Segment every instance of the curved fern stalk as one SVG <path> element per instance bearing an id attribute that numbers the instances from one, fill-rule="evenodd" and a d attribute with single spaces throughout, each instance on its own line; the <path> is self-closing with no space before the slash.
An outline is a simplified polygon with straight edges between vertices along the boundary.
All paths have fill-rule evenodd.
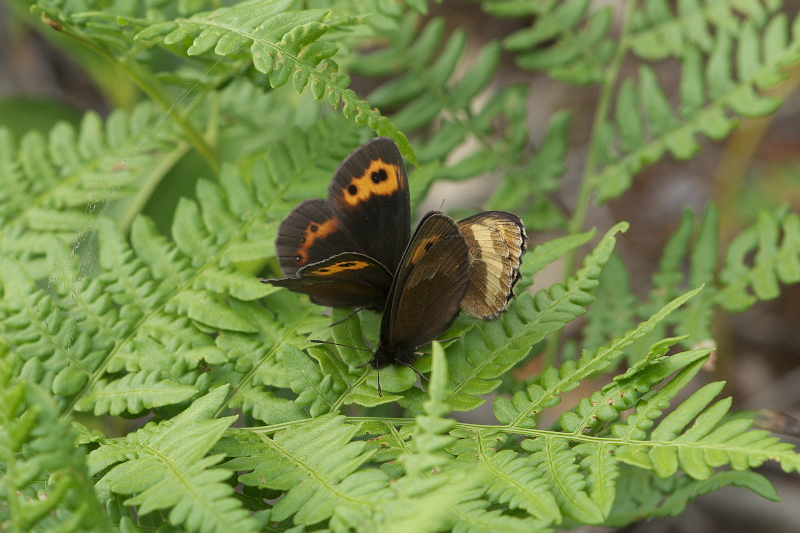
<path id="1" fill-rule="evenodd" d="M 800 19 L 796 19 L 791 39 L 786 16 L 779 14 L 770 20 L 761 39 L 755 24 L 745 22 L 736 37 L 726 31 L 719 31 L 707 58 L 697 47 L 688 47 L 683 54 L 680 92 L 681 100 L 680 114 L 676 116 L 653 70 L 646 66 L 640 67 L 638 84 L 631 80 L 624 80 L 617 97 L 614 123 L 605 122 L 599 134 L 605 148 L 598 163 L 602 168 L 594 179 L 601 202 L 617 197 L 629 187 L 633 176 L 645 166 L 659 160 L 667 151 L 679 159 L 688 159 L 700 149 L 695 136 L 702 134 L 716 140 L 725 137 L 736 124 L 729 111 L 748 117 L 762 116 L 773 112 L 780 104 L 779 99 L 760 93 L 786 79 L 785 67 L 800 61 L 800 32 L 796 29 Z"/>
<path id="2" fill-rule="evenodd" d="M 58 410 L 52 399 L 40 388 L 27 380 L 14 379 L 10 361 L 0 347 L 0 411 L 0 491 L 4 503 L 0 512 L 0 520 L 4 530 L 17 532 L 40 531 L 94 531 L 111 530 L 111 525 L 93 490 L 86 466 L 84 452 L 76 444 L 76 435 L 67 422 L 60 420 Z"/>
<path id="3" fill-rule="evenodd" d="M 359 431 L 359 425 L 346 425 L 344 417 L 325 415 L 278 433 L 271 439 L 257 432 L 234 430 L 218 444 L 214 451 L 221 452 L 232 458 L 222 466 L 233 471 L 248 472 L 239 476 L 239 481 L 247 486 L 279 491 L 285 495 L 271 509 L 270 520 L 281 521 L 291 518 L 296 525 L 313 525 L 328 519 L 333 530 L 354 529 L 368 531 L 374 509 L 389 498 L 389 477 L 380 469 L 359 469 L 372 458 L 375 450 L 367 450 L 365 442 L 352 440 Z"/>
<path id="4" fill-rule="evenodd" d="M 585 352 L 577 362 L 569 361 L 565 362 L 560 369 L 548 366 L 541 374 L 540 383 L 534 383 L 525 390 L 517 392 L 510 401 L 502 397 L 497 398 L 494 408 L 495 414 L 499 421 L 509 428 L 533 428 L 535 423 L 532 417 L 545 408 L 554 406 L 560 403 L 561 399 L 559 395 L 563 392 L 571 390 L 578 386 L 581 380 L 603 370 L 615 362 L 621 354 L 622 350 L 651 331 L 655 325 L 701 290 L 698 288 L 672 301 L 649 319 L 630 332 L 593 352 Z M 572 428 L 580 432 L 580 424 Z M 616 409 L 612 415 L 616 417 Z"/>
<path id="5" fill-rule="evenodd" d="M 323 21 L 329 13 L 322 9 L 292 10 L 293 2 L 286 0 L 271 2 L 255 0 L 194 15 L 189 18 L 151 24 L 136 35 L 136 40 L 150 44 L 160 42 L 169 47 L 186 44 L 185 53 L 189 56 L 200 56 L 210 52 L 223 57 L 249 55 L 256 70 L 269 76 L 269 83 L 274 88 L 279 88 L 291 81 L 292 86 L 299 94 L 308 86 L 317 101 L 325 98 L 330 105 L 337 107 L 343 102 L 342 111 L 345 117 L 354 119 L 358 123 L 365 123 L 379 134 L 392 137 L 406 156 L 416 163 L 413 150 L 405 135 L 376 109 L 371 108 L 368 102 L 359 99 L 355 92 L 348 88 L 350 79 L 332 59 L 338 50 L 337 44 L 321 39 L 329 28 Z"/>
<path id="6" fill-rule="evenodd" d="M 114 111 L 104 124 L 95 112 L 85 114 L 78 132 L 66 123 L 59 123 L 51 130 L 47 139 L 37 132 L 31 131 L 23 137 L 18 146 L 7 130 L 0 131 L 0 254 L 21 262 L 35 279 L 43 279 L 53 274 L 53 265 L 64 270 L 55 272 L 54 280 L 59 282 L 59 292 L 65 292 L 77 262 L 71 247 L 82 244 L 94 228 L 100 215 L 106 213 L 119 219 L 125 228 L 139 210 L 145 197 L 188 148 L 173 127 L 161 127 L 154 133 L 159 117 L 156 109 L 148 103 L 141 103 L 129 114 L 122 111 Z"/>
<path id="7" fill-rule="evenodd" d="M 139 517 L 160 510 L 169 510 L 169 524 L 183 524 L 190 531 L 204 532 L 243 531 L 258 531 L 257 523 L 233 495 L 233 488 L 224 482 L 232 473 L 216 466 L 223 458 L 221 454 L 207 455 L 236 417 L 217 419 L 211 418 L 225 398 L 227 386 L 221 386 L 196 401 L 187 410 L 167 421 L 156 424 L 151 423 L 120 441 L 108 441 L 89 454 L 88 463 L 93 474 L 103 473 L 97 486 L 101 490 L 123 495 L 134 495 L 123 504 L 136 507 Z"/>

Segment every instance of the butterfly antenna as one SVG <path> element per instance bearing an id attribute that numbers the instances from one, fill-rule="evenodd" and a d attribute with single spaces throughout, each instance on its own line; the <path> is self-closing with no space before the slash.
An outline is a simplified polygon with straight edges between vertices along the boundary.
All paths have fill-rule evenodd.
<path id="1" fill-rule="evenodd" d="M 430 380 L 418 370 L 409 363 L 402 361 L 397 361 L 399 362 L 405 366 L 412 369 L 420 378 L 425 380 L 426 381 L 430 382 Z"/>
<path id="2" fill-rule="evenodd" d="M 461 337 L 460 336 L 456 336 L 451 338 L 438 340 L 438 342 L 442 343 L 457 340 Z M 420 348 L 431 345 L 433 341 L 426 343 L 419 346 L 417 347 Z"/>
<path id="3" fill-rule="evenodd" d="M 345 347 L 362 351 L 372 352 L 372 350 L 364 349 L 344 344 L 343 344 L 327 341 L 312 339 L 310 339 L 311 342 L 316 343 L 333 345 Z M 365 365 L 361 365 L 359 366 L 363 366 Z"/>
<path id="4" fill-rule="evenodd" d="M 361 307 L 356 309 L 345 317 L 329 325 L 329 327 L 333 327 L 344 322 L 365 308 Z"/>

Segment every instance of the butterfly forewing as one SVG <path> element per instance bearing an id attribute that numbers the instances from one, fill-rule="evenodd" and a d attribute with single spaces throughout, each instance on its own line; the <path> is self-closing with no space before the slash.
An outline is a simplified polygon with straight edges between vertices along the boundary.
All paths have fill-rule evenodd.
<path id="1" fill-rule="evenodd" d="M 277 258 L 285 277 L 294 277 L 300 268 L 329 258 L 345 251 L 358 251 L 359 246 L 351 233 L 344 228 L 336 217 L 329 202 L 321 199 L 311 199 L 299 204 L 280 225 L 276 245 Z"/>
<path id="2" fill-rule="evenodd" d="M 313 301 L 321 305 L 364 307 L 380 310 L 384 307 L 392 279 L 410 236 L 410 205 L 408 181 L 402 157 L 394 141 L 381 137 L 362 145 L 340 165 L 329 188 L 327 200 L 318 199 L 308 200 L 298 205 L 280 225 L 276 245 L 277 256 L 285 278 L 261 280 L 293 291 L 311 295 Z M 353 265 L 349 259 L 339 254 L 357 254 Z"/>
<path id="3" fill-rule="evenodd" d="M 460 303 L 467 289 L 469 252 L 466 242 L 457 225 L 450 217 L 438 212 L 431 212 L 426 215 L 420 223 L 404 255 L 392 286 L 381 326 L 381 344 L 388 349 L 388 353 L 404 360 L 418 347 L 433 341 L 451 325 L 459 313 Z"/>
<path id="4" fill-rule="evenodd" d="M 342 226 L 355 235 L 359 248 L 354 250 L 373 258 L 382 264 L 391 272 L 395 272 L 408 242 L 410 234 L 410 201 L 408 181 L 402 156 L 393 140 L 380 136 L 364 145 L 345 160 L 337 171 L 329 189 L 329 200 L 335 214 Z"/>

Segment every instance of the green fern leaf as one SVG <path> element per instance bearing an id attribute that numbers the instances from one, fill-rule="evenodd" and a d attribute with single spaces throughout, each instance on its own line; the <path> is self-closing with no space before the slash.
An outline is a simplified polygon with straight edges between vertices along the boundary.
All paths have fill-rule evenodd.
<path id="1" fill-rule="evenodd" d="M 586 485 L 586 479 L 579 472 L 579 465 L 577 461 L 577 453 L 568 447 L 568 440 L 559 437 L 547 438 L 542 437 L 537 439 L 526 439 L 520 445 L 531 453 L 529 460 L 529 467 L 539 469 L 547 481 L 564 515 L 584 523 L 602 523 L 604 516 L 603 512 L 585 491 Z"/>
<path id="2" fill-rule="evenodd" d="M 733 35 L 740 33 L 744 21 L 750 21 L 753 25 L 762 26 L 767 22 L 769 16 L 778 6 L 776 2 L 758 0 L 749 2 L 714 3 L 706 1 L 678 2 L 674 12 L 666 0 L 648 0 L 642 7 L 634 11 L 634 20 L 632 26 L 631 49 L 642 58 L 653 60 L 663 59 L 670 56 L 680 57 L 690 45 L 707 52 L 713 47 L 713 36 L 716 31 L 725 31 Z"/>
<path id="3" fill-rule="evenodd" d="M 496 0 L 485 4 L 485 9 L 490 13 L 501 16 L 535 15 L 535 21 L 531 27 L 513 33 L 505 39 L 504 44 L 507 49 L 518 53 L 516 61 L 521 68 L 533 70 L 547 70 L 553 77 L 570 83 L 583 84 L 595 83 L 603 79 L 605 66 L 614 54 L 615 47 L 608 34 L 613 16 L 613 10 L 609 7 L 588 12 L 591 5 L 590 0 L 572 0 L 555 3 L 527 4 L 510 0 Z"/>
<path id="4" fill-rule="evenodd" d="M 189 531 L 213 532 L 234 530 L 241 531 L 256 531 L 255 523 L 232 495 L 233 489 L 224 481 L 231 473 L 214 466 L 222 459 L 221 455 L 206 455 L 236 417 L 231 417 L 215 420 L 211 418 L 224 399 L 228 386 L 222 386 L 196 401 L 187 410 L 170 420 L 159 424 L 149 424 L 120 442 L 108 442 L 89 455 L 89 467 L 96 473 L 116 463 L 98 482 L 98 486 L 119 494 L 136 494 L 124 503 L 138 506 L 139 515 L 145 515 L 153 511 L 170 509 L 170 521 L 174 524 L 184 524 Z"/>
<path id="5" fill-rule="evenodd" d="M 187 147 L 170 125 L 161 125 L 158 136 L 151 133 L 161 119 L 157 109 L 149 103 L 141 103 L 129 115 L 119 110 L 112 113 L 104 125 L 95 112 L 85 114 L 78 131 L 65 123 L 59 123 L 51 130 L 47 139 L 37 132 L 31 132 L 22 137 L 18 147 L 8 130 L 0 130 L 0 191 L 0 253 L 21 262 L 33 279 L 42 279 L 51 275 L 52 265 L 60 265 L 64 270 L 56 274 L 55 279 L 65 291 L 70 284 L 72 269 L 70 247 L 82 244 L 97 221 L 99 204 L 110 203 L 105 210 L 127 226 L 141 201 L 143 192 L 151 190 L 164 176 L 170 164 L 186 153 Z"/>
<path id="6" fill-rule="evenodd" d="M 137 40 L 147 43 L 163 42 L 167 46 L 186 46 L 185 52 L 189 57 L 212 53 L 219 56 L 236 58 L 245 54 L 249 55 L 255 68 L 268 76 L 269 84 L 276 89 L 290 82 L 299 94 L 309 85 L 315 100 L 325 99 L 334 107 L 344 104 L 342 110 L 345 117 L 353 117 L 356 123 L 365 123 L 379 134 L 394 138 L 403 153 L 416 163 L 416 158 L 408 140 L 398 128 L 349 89 L 350 79 L 332 59 L 339 47 L 332 42 L 319 40 L 330 28 L 323 22 L 329 12 L 321 9 L 291 10 L 292 2 L 285 0 L 274 2 L 254 0 L 204 13 L 199 13 L 188 18 L 151 24 L 136 35 Z"/>
<path id="7" fill-rule="evenodd" d="M 51 398 L 40 388 L 25 380 L 14 380 L 8 355 L 0 345 L 0 381 L 2 388 L 0 395 L 0 458 L 0 493 L 4 503 L 0 512 L 0 521 L 8 531 L 104 531 L 112 528 L 92 488 L 85 462 L 85 452 L 76 445 L 76 435 L 68 423 L 60 419 L 58 408 Z"/>
<path id="8" fill-rule="evenodd" d="M 688 476 L 682 476 L 666 479 L 656 478 L 650 471 L 622 466 L 617 488 L 618 497 L 606 524 L 613 527 L 621 527 L 631 523 L 641 521 L 643 517 L 676 516 L 684 512 L 689 502 L 701 495 L 715 491 L 727 486 L 733 486 L 746 488 L 767 499 L 774 501 L 779 497 L 772 484 L 762 475 L 749 471 L 726 471 L 720 472 L 705 480 L 695 480 Z"/>
<path id="9" fill-rule="evenodd" d="M 469 468 L 472 475 L 480 478 L 478 485 L 486 488 L 486 497 L 493 503 L 506 505 L 511 509 L 523 509 L 531 516 L 540 520 L 543 525 L 560 523 L 562 518 L 559 508 L 553 495 L 550 491 L 541 471 L 531 467 L 527 459 L 510 450 L 503 450 L 496 453 L 486 446 L 484 435 L 477 434 L 474 439 L 476 443 L 475 450 L 469 448 L 460 458 L 468 457 Z"/>
<path id="10" fill-rule="evenodd" d="M 367 519 L 375 502 L 385 498 L 388 488 L 388 478 L 380 469 L 356 470 L 372 457 L 373 453 L 364 451 L 365 442 L 352 440 L 358 431 L 358 425 L 345 425 L 343 417 L 326 415 L 279 433 L 272 439 L 254 432 L 236 432 L 236 439 L 225 439 L 216 448 L 232 458 L 224 466 L 235 471 L 249 471 L 239 476 L 239 480 L 246 485 L 278 490 L 287 494 L 272 508 L 271 520 L 280 521 L 292 517 L 296 525 L 311 525 L 329 519 L 333 522 Z"/>
<path id="11" fill-rule="evenodd" d="M 729 247 L 725 267 L 720 276 L 724 286 L 717 295 L 717 302 L 729 311 L 741 311 L 750 307 L 758 300 L 769 300 L 778 296 L 780 282 L 790 284 L 800 281 L 800 217 L 793 213 L 784 216 L 762 213 L 756 226 L 741 233 Z M 746 258 L 752 251 L 756 251 L 753 268 L 746 265 Z"/>
<path id="12" fill-rule="evenodd" d="M 630 80 L 625 80 L 617 97 L 616 126 L 605 123 L 606 137 L 618 137 L 621 151 L 617 152 L 608 138 L 608 151 L 604 157 L 602 170 L 597 177 L 599 198 L 603 201 L 616 197 L 629 188 L 632 177 L 645 166 L 659 160 L 667 151 L 679 159 L 688 159 L 700 148 L 695 137 L 701 134 L 717 140 L 726 136 L 736 123 L 726 115 L 728 110 L 743 116 L 754 117 L 772 113 L 781 102 L 776 98 L 759 93 L 764 89 L 775 85 L 784 79 L 783 66 L 797 61 L 800 56 L 800 48 L 788 37 L 786 16 L 778 14 L 768 21 L 770 31 L 760 40 L 755 23 L 745 21 L 735 34 L 726 29 L 718 32 L 707 51 L 688 45 L 682 53 L 681 108 L 679 117 L 675 115 L 653 70 L 645 65 L 640 68 L 638 87 Z M 644 134 L 649 129 L 651 138 Z"/>

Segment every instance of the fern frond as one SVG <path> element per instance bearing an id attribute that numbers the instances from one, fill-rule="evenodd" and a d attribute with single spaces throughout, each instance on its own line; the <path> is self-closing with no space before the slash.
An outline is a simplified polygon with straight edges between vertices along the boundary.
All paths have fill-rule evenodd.
<path id="1" fill-rule="evenodd" d="M 690 502 L 699 496 L 715 491 L 727 486 L 746 488 L 766 499 L 778 501 L 779 497 L 773 485 L 763 475 L 750 471 L 722 471 L 705 480 L 696 480 L 686 475 L 663 479 L 653 475 L 651 471 L 634 468 L 623 464 L 620 469 L 620 474 L 617 486 L 617 499 L 606 523 L 612 527 L 619 527 L 648 518 L 667 516 L 676 516 L 682 513 Z"/>
<path id="2" fill-rule="evenodd" d="M 714 397 L 722 390 L 723 383 L 712 383 L 699 390 L 667 416 L 650 434 L 649 450 L 646 455 L 654 472 L 661 477 L 673 476 L 679 467 L 694 479 L 708 479 L 713 473 L 713 468 L 728 465 L 737 471 L 759 466 L 768 460 L 778 461 L 786 472 L 800 469 L 800 462 L 792 444 L 783 442 L 763 430 L 750 430 L 753 421 L 749 418 L 735 418 L 725 421 L 731 402 L 729 398 L 709 406 Z"/>
<path id="3" fill-rule="evenodd" d="M 598 82 L 603 78 L 606 65 L 611 60 L 616 48 L 609 33 L 613 17 L 613 9 L 609 6 L 589 12 L 591 0 L 570 0 L 562 2 L 531 3 L 514 0 L 491 0 L 483 3 L 484 9 L 491 14 L 504 17 L 534 16 L 534 22 L 531 27 L 516 31 L 504 39 L 504 44 L 507 49 L 517 53 L 516 62 L 522 68 L 532 70 L 546 70 L 555 78 L 566 82 L 585 85 Z"/>
<path id="4" fill-rule="evenodd" d="M 709 0 L 686 1 L 677 3 L 673 9 L 666 0 L 648 0 L 641 3 L 641 8 L 634 9 L 630 43 L 631 49 L 640 57 L 651 60 L 663 59 L 670 56 L 681 57 L 689 46 L 694 46 L 707 53 L 712 49 L 714 41 L 713 36 L 717 31 L 724 31 L 737 36 L 746 20 L 759 28 L 766 23 L 770 15 L 779 8 L 779 3 L 768 0 L 758 0 L 746 2 L 716 2 Z"/>
<path id="5" fill-rule="evenodd" d="M 65 123 L 59 123 L 50 132 L 47 138 L 34 131 L 25 135 L 18 145 L 7 130 L 0 130 L 0 215 L 0 255 L 20 261 L 35 280 L 46 278 L 53 273 L 53 264 L 65 269 L 53 276 L 64 292 L 74 264 L 71 246 L 77 246 L 87 239 L 102 211 L 113 215 L 126 227 L 142 201 L 142 193 L 151 190 L 163 177 L 172 164 L 185 154 L 188 148 L 174 128 L 164 124 L 154 131 L 160 120 L 158 109 L 146 102 L 138 105 L 130 114 L 120 110 L 113 112 L 104 124 L 95 112 L 85 114 L 78 130 Z"/>
<path id="6" fill-rule="evenodd" d="M 429 389 L 429 399 L 423 404 L 423 412 L 416 417 L 410 452 L 402 455 L 397 459 L 403 467 L 405 475 L 392 484 L 392 498 L 381 505 L 376 516 L 377 529 L 396 532 L 429 530 L 433 531 L 451 527 L 455 519 L 455 504 L 465 498 L 477 484 L 477 480 L 466 474 L 464 470 L 447 468 L 454 460 L 445 450 L 456 439 L 446 433 L 455 426 L 455 421 L 442 418 L 451 411 L 448 402 L 452 395 L 444 351 L 439 343 L 434 342 L 432 350 L 432 371 Z"/>
<path id="7" fill-rule="evenodd" d="M 492 429 L 481 432 L 461 434 L 462 438 L 459 442 L 458 456 L 460 461 L 467 464 L 463 467 L 470 471 L 470 475 L 479 478 L 478 486 L 485 488 L 485 498 L 493 504 L 501 504 L 511 509 L 522 509 L 531 516 L 539 520 L 542 526 L 561 523 L 562 516 L 554 497 L 550 491 L 541 471 L 531 467 L 526 457 L 522 456 L 511 450 L 495 451 L 492 440 Z"/>
<path id="8" fill-rule="evenodd" d="M 367 96 L 369 101 L 383 109 L 393 108 L 392 120 L 400 129 L 424 132 L 427 140 L 417 151 L 423 167 L 412 176 L 413 201 L 423 197 L 433 179 L 464 180 L 490 172 L 502 176 L 502 184 L 489 202 L 488 208 L 512 210 L 521 216 L 529 229 L 548 229 L 563 225 L 566 218 L 559 207 L 547 197 L 559 189 L 559 177 L 565 173 L 569 115 L 561 112 L 553 118 L 548 133 L 535 156 L 527 157 L 527 150 L 530 140 L 527 123 L 527 86 L 516 85 L 494 91 L 491 85 L 500 63 L 501 51 L 499 43 L 491 42 L 483 46 L 475 59 L 467 61 L 467 33 L 459 29 L 447 36 L 443 18 L 434 18 L 418 30 L 418 17 L 409 14 L 395 32 L 390 33 L 388 47 L 359 57 L 352 67 L 355 72 L 370 76 L 393 77 Z M 453 164 L 444 164 L 448 154 L 464 142 L 471 142 L 470 155 Z"/>
<path id="9" fill-rule="evenodd" d="M 706 361 L 711 349 L 684 352 L 666 357 L 662 356 L 650 357 L 641 360 L 623 375 L 615 377 L 613 382 L 591 396 L 581 400 L 575 410 L 563 414 L 560 418 L 560 425 L 565 432 L 578 435 L 602 422 L 611 422 L 619 418 L 619 413 L 632 407 L 643 396 L 650 392 L 651 388 L 667 379 L 670 375 L 699 360 Z M 659 348 L 666 352 L 667 346 L 662 344 Z"/>
<path id="10" fill-rule="evenodd" d="M 729 311 L 742 311 L 752 306 L 756 301 L 773 299 L 779 295 L 779 283 L 791 284 L 800 281 L 800 217 L 793 213 L 776 215 L 771 213 L 761 212 L 757 225 L 742 232 L 729 246 L 725 266 L 719 277 L 723 285 L 717 296 L 717 302 Z M 747 265 L 747 256 L 755 252 L 752 266 Z"/>
<path id="11" fill-rule="evenodd" d="M 601 523 L 604 517 L 603 512 L 586 492 L 587 484 L 586 478 L 579 472 L 578 453 L 569 447 L 567 439 L 553 437 L 551 438 L 525 439 L 521 444 L 522 448 L 530 452 L 529 460 L 529 467 L 540 470 L 564 515 L 584 523 Z"/>
<path id="12" fill-rule="evenodd" d="M 228 417 L 215 420 L 211 418 L 224 400 L 228 387 L 223 385 L 193 403 L 187 410 L 168 421 L 157 424 L 151 423 L 126 437 L 124 441 L 105 443 L 89 455 L 88 462 L 93 473 L 99 473 L 111 467 L 100 479 L 97 486 L 115 493 L 136 495 L 125 501 L 126 505 L 137 506 L 139 515 L 145 515 L 154 511 L 170 509 L 169 517 L 171 524 L 184 524 L 189 531 L 212 532 L 235 531 L 256 531 L 256 524 L 233 496 L 233 488 L 224 482 L 232 473 L 214 466 L 222 460 L 222 455 L 207 455 L 236 417 Z"/>
<path id="13" fill-rule="evenodd" d="M 615 362 L 625 348 L 651 331 L 655 325 L 701 290 L 697 289 L 677 298 L 635 329 L 614 340 L 593 352 L 586 352 L 577 362 L 569 361 L 565 362 L 560 369 L 548 367 L 541 374 L 540 383 L 535 383 L 516 393 L 511 401 L 501 397 L 497 398 L 494 408 L 495 414 L 500 422 L 510 427 L 523 428 L 531 428 L 534 424 L 532 417 L 544 408 L 556 405 L 561 402 L 560 393 L 576 388 L 581 380 L 603 370 Z M 614 418 L 617 412 L 612 409 Z"/>
<path id="14" fill-rule="evenodd" d="M 33 532 L 46 531 L 102 531 L 111 529 L 111 525 L 92 488 L 86 465 L 85 452 L 76 445 L 76 436 L 69 423 L 59 419 L 59 412 L 53 400 L 41 388 L 26 380 L 14 380 L 10 361 L 0 345 L 0 385 L 0 461 L 0 497 L 4 503 L 0 509 L 0 522 L 5 530 Z"/>
<path id="15" fill-rule="evenodd" d="M 308 180 L 329 181 L 332 168 L 358 142 L 343 129 L 340 136 L 324 136 L 324 129 L 290 136 L 291 147 L 277 145 L 268 165 L 253 168 L 252 185 L 231 169 L 224 171 L 218 186 L 205 182 L 198 186 L 198 203 L 183 200 L 174 219 L 174 245 L 158 234 L 153 223 L 141 218 L 133 223 L 130 246 L 109 222 L 100 222 L 100 276 L 80 283 L 69 297 L 62 300 L 38 291 L 10 261 L 3 263 L 3 279 L 13 316 L 7 326 L 18 351 L 46 371 L 42 382 L 64 399 L 65 409 L 138 413 L 143 409 L 186 400 L 194 394 L 207 392 L 212 377 L 236 384 L 232 394 L 247 389 L 249 398 L 235 401 L 249 412 L 264 416 L 265 406 L 280 404 L 265 387 L 287 384 L 284 370 L 275 370 L 282 344 L 292 341 L 305 348 L 308 342 L 300 329 L 315 322 L 296 319 L 313 314 L 313 309 L 275 293 L 273 289 L 234 269 L 233 261 L 265 260 L 273 255 L 275 225 L 265 227 L 261 221 L 268 212 L 281 219 L 295 204 L 287 197 L 292 185 Z M 244 358 L 226 365 L 226 335 L 211 338 L 206 332 L 210 328 L 251 333 L 253 342 L 261 344 L 256 351 L 236 352 Z M 320 152 L 310 153 L 311 145 L 330 146 L 338 155 L 327 154 L 320 169 Z M 285 415 L 293 418 L 301 415 L 299 410 L 283 405 Z M 238 365 L 250 365 L 253 371 L 243 375 L 232 370 Z M 211 375 L 199 364 L 200 360 L 216 364 Z M 266 309 L 251 300 L 266 295 Z M 268 310 L 271 305 L 280 306 L 280 315 Z"/>
<path id="16" fill-rule="evenodd" d="M 359 430 L 359 425 L 345 425 L 344 417 L 326 415 L 276 434 L 272 439 L 256 432 L 242 431 L 231 433 L 234 438 L 226 438 L 215 448 L 232 458 L 224 466 L 234 471 L 248 471 L 239 476 L 239 481 L 248 486 L 277 490 L 286 495 L 272 507 L 271 520 L 281 521 L 291 517 L 296 525 L 312 525 L 327 519 L 334 523 L 350 524 L 350 527 L 367 522 L 374 505 L 388 497 L 389 478 L 379 469 L 358 469 L 373 456 L 374 451 L 365 451 L 365 442 L 352 440 Z"/>
<path id="17" fill-rule="evenodd" d="M 654 71 L 648 66 L 640 66 L 638 84 L 630 79 L 624 81 L 617 96 L 615 122 L 605 122 L 600 133 L 605 147 L 600 162 L 602 169 L 596 177 L 599 199 L 603 201 L 616 197 L 629 188 L 633 176 L 645 166 L 660 159 L 667 151 L 679 159 L 688 159 L 699 150 L 698 134 L 717 139 L 725 137 L 736 124 L 729 112 L 748 117 L 762 116 L 773 112 L 781 102 L 776 97 L 766 95 L 761 92 L 785 79 L 784 66 L 800 60 L 800 43 L 797 30 L 790 39 L 787 18 L 780 13 L 770 20 L 763 36 L 759 36 L 754 23 L 744 22 L 740 32 L 734 35 L 725 30 L 718 32 L 707 55 L 695 47 L 688 47 L 681 58 L 682 69 L 680 90 L 681 106 L 679 114 L 674 112 Z"/>
<path id="18" fill-rule="evenodd" d="M 315 99 L 325 99 L 333 108 L 343 103 L 342 111 L 345 117 L 352 118 L 358 123 L 365 123 L 379 134 L 392 137 L 398 144 L 402 152 L 415 162 L 413 149 L 404 134 L 367 102 L 358 98 L 355 92 L 348 88 L 351 80 L 346 73 L 340 72 L 338 64 L 331 59 L 339 49 L 335 43 L 321 39 L 330 27 L 322 22 L 329 13 L 321 9 L 292 10 L 292 1 L 264 2 L 260 0 L 254 0 L 233 6 L 196 14 L 188 18 L 150 24 L 136 35 L 136 40 L 150 44 L 158 42 L 172 48 L 181 47 L 189 57 L 212 53 L 219 56 L 237 58 L 247 55 L 255 68 L 269 77 L 270 87 L 278 88 L 290 82 L 295 91 L 301 93 L 308 85 Z"/>

